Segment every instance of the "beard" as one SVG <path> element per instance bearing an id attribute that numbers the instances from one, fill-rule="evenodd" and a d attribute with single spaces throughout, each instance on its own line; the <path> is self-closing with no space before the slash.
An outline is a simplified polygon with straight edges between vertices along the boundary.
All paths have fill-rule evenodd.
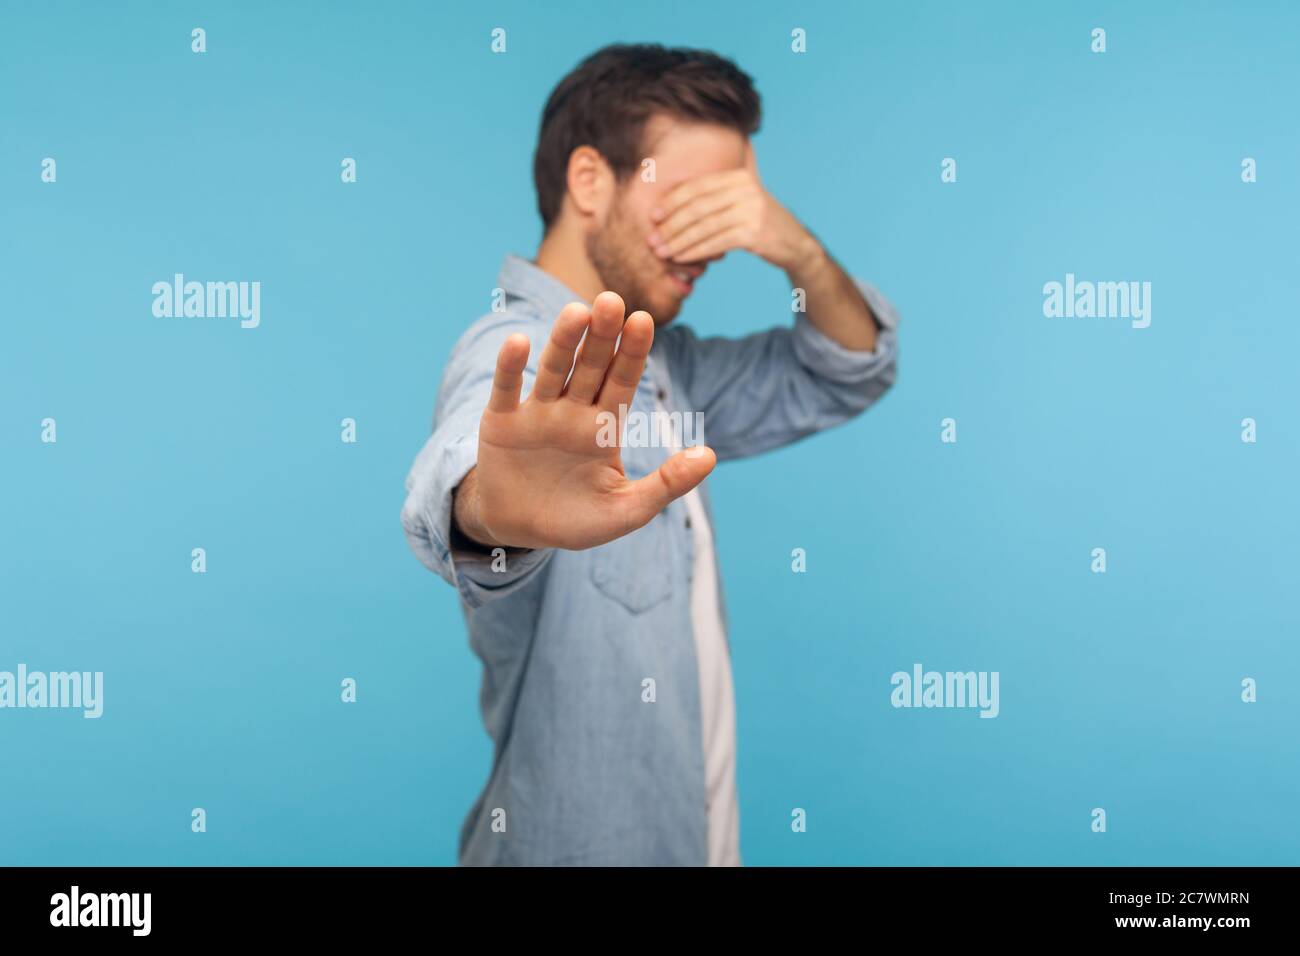
<path id="1" fill-rule="evenodd" d="M 624 299 L 626 316 L 640 309 L 649 313 L 658 327 L 673 321 L 680 310 L 681 300 L 669 291 L 665 282 L 667 267 L 654 253 L 638 230 L 633 216 L 625 212 L 621 203 L 613 207 L 605 223 L 598 231 L 587 235 L 585 242 L 587 256 L 600 277 L 604 289 L 615 292 Z"/>

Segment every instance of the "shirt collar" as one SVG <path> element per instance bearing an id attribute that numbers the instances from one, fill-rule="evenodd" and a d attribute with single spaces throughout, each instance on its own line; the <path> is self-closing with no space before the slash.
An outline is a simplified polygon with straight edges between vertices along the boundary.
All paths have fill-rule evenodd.
<path id="1" fill-rule="evenodd" d="M 576 301 L 587 301 L 561 281 L 532 262 L 514 254 L 506 254 L 498 275 L 497 284 L 506 294 L 524 299 L 537 307 L 544 321 L 552 323 L 566 304 Z M 647 361 L 646 370 L 638 385 L 638 390 L 645 391 L 660 388 L 660 372 L 653 348 Z"/>
<path id="2" fill-rule="evenodd" d="M 585 300 L 561 281 L 539 267 L 534 263 L 514 254 L 506 254 L 498 276 L 498 286 L 508 294 L 522 298 L 539 307 L 543 316 L 548 322 L 553 320 L 568 302 Z"/>

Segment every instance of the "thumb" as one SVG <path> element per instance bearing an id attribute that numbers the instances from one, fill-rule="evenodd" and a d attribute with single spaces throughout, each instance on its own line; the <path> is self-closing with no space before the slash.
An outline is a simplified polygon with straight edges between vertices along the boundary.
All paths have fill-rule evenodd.
<path id="1" fill-rule="evenodd" d="M 713 469 L 717 461 L 715 453 L 708 446 L 698 445 L 682 450 L 666 460 L 656 472 L 629 484 L 626 489 L 631 501 L 629 531 L 644 526 L 673 501 L 697 487 Z"/>

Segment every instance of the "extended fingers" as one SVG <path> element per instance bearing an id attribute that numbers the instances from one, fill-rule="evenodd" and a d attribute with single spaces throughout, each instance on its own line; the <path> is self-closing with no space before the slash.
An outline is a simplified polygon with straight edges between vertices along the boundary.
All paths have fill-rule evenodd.
<path id="1" fill-rule="evenodd" d="M 630 406 L 643 371 L 653 341 L 654 325 L 652 317 L 646 311 L 637 311 L 628 317 L 624 325 L 617 352 L 610 364 L 597 402 L 602 408 L 616 412 L 621 405 Z"/>
<path id="2" fill-rule="evenodd" d="M 589 324 L 590 312 L 583 303 L 575 302 L 567 305 L 560 312 L 539 360 L 537 376 L 530 397 L 545 402 L 557 400 L 563 390 L 573 364 L 575 353 Z"/>
<path id="3" fill-rule="evenodd" d="M 571 378 L 564 393 L 565 397 L 582 404 L 592 403 L 604 380 L 620 334 L 623 328 L 624 304 L 620 296 L 612 292 L 602 292 L 594 300 L 588 329 L 578 354 Z"/>
<path id="4" fill-rule="evenodd" d="M 530 349 L 529 339 L 521 333 L 515 333 L 507 337 L 498 354 L 491 393 L 488 404 L 488 410 L 495 412 L 510 412 L 518 407 L 525 366 Z"/>

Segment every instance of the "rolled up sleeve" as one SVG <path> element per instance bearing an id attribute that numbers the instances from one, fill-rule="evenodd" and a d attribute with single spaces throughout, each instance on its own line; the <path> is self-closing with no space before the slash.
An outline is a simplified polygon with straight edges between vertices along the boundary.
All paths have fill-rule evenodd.
<path id="1" fill-rule="evenodd" d="M 869 384 L 859 395 L 865 407 L 870 404 L 892 384 L 896 365 L 898 316 L 892 304 L 870 284 L 855 279 L 856 284 L 877 320 L 878 333 L 874 350 L 869 352 L 847 349 L 817 329 L 804 313 L 797 314 L 793 339 L 795 355 L 799 363 L 826 381 L 847 384 Z"/>
<path id="2" fill-rule="evenodd" d="M 481 330 L 482 320 L 458 345 L 447 368 L 437 403 L 433 432 L 416 457 L 405 481 L 407 494 L 400 518 L 410 547 L 420 562 L 455 587 L 464 601 L 471 609 L 516 590 L 540 570 L 552 554 L 548 548 L 494 556 L 451 548 L 453 493 L 477 462 L 479 420 L 489 398 L 497 351 L 510 333 L 520 331 L 533 336 L 535 329 L 532 323 L 489 322 Z M 536 372 L 535 357 L 540 354 L 540 345 L 534 341 L 525 375 L 524 391 L 527 395 Z"/>

